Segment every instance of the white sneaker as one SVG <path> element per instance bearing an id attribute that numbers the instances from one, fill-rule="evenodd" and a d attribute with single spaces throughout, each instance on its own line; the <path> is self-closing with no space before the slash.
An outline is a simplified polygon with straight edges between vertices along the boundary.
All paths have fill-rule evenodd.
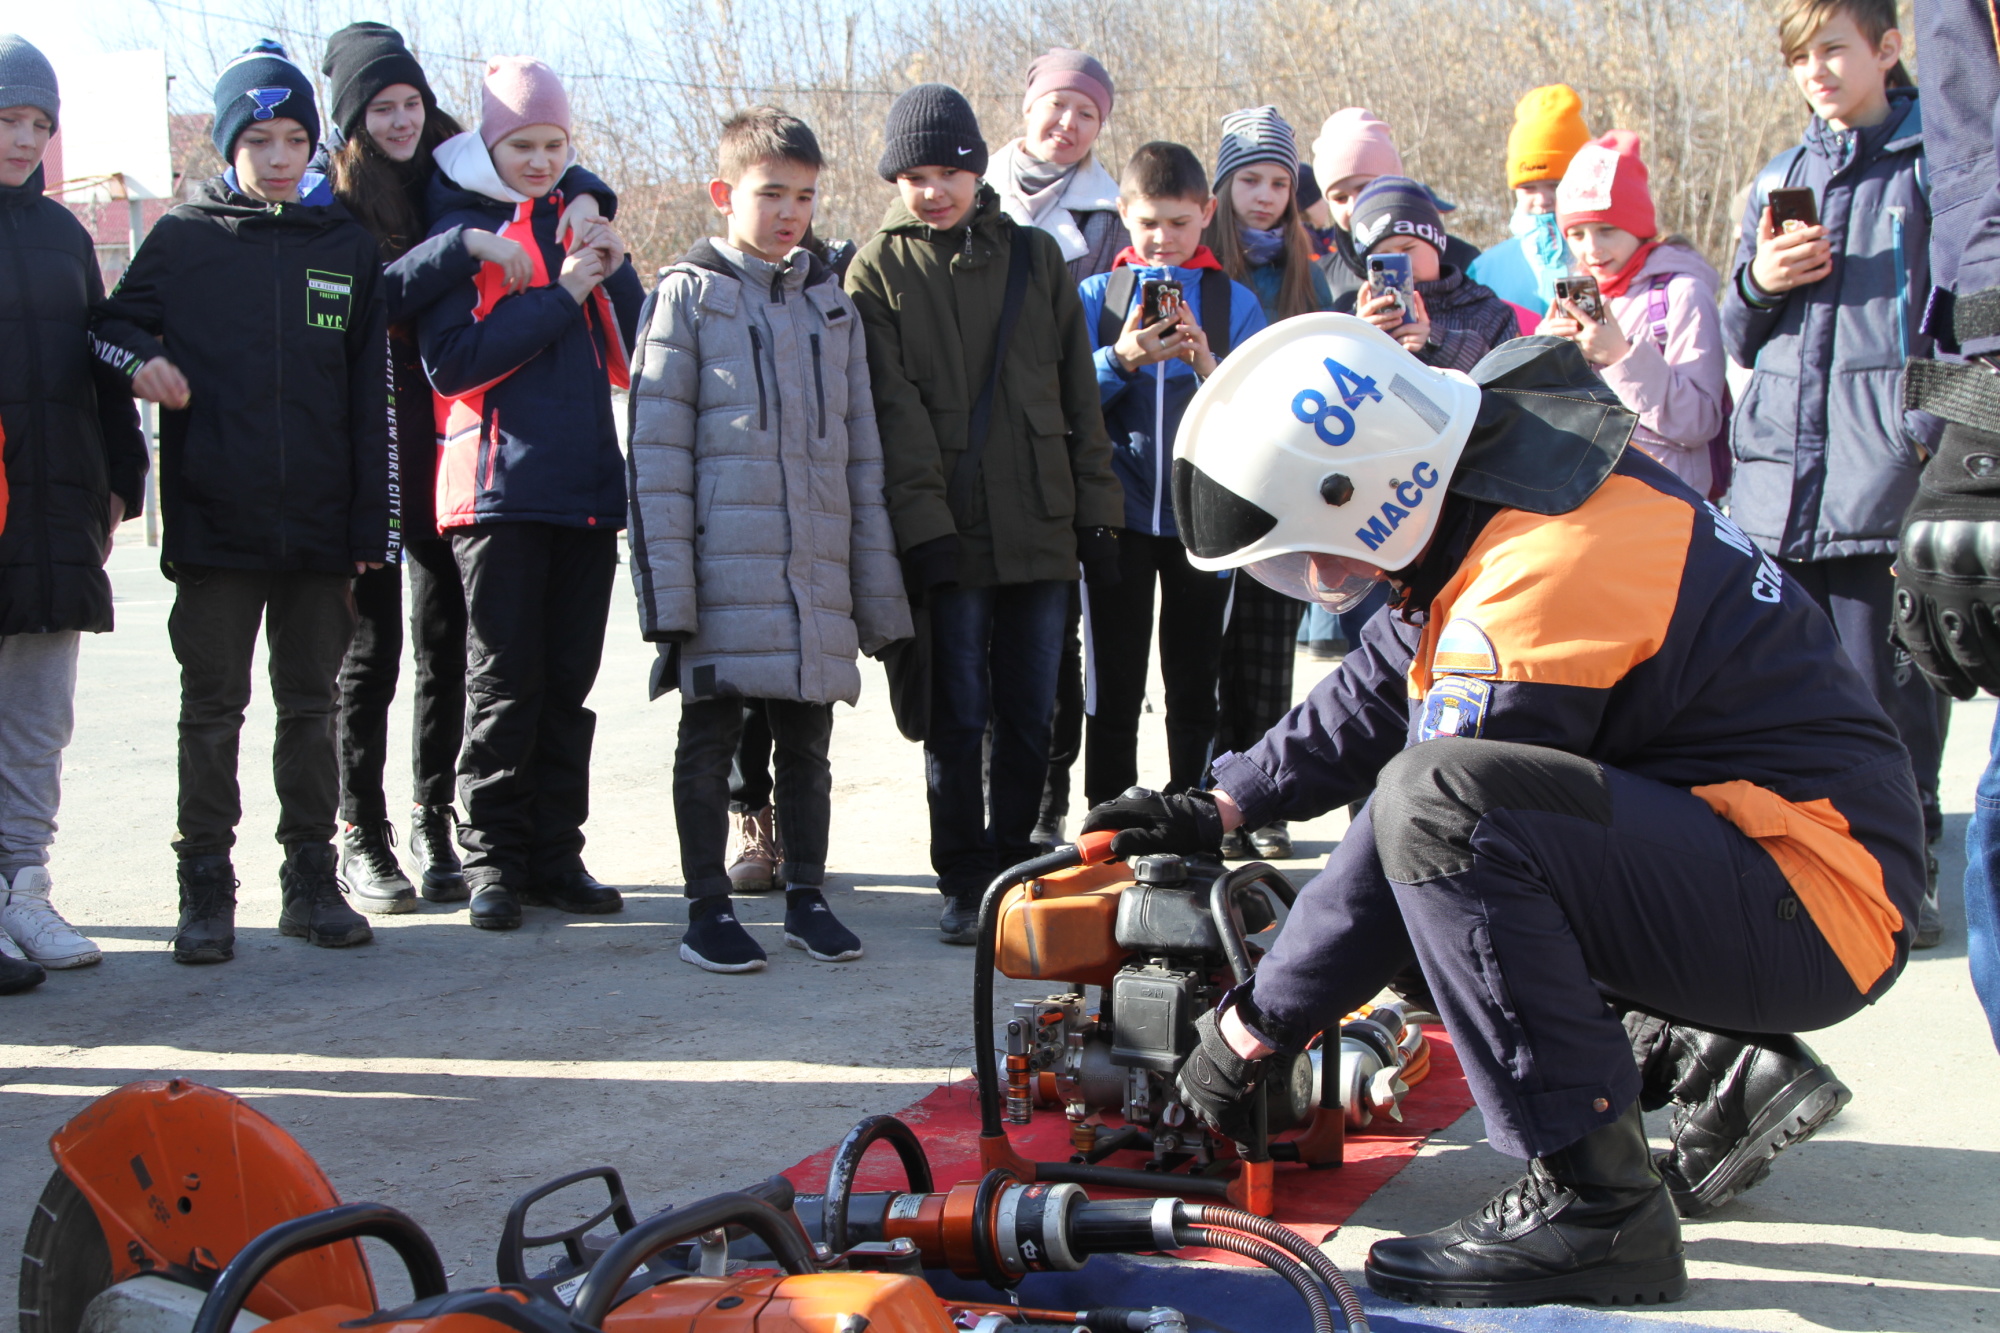
<path id="1" fill-rule="evenodd" d="M 52 971 L 98 964 L 102 954 L 97 946 L 67 923 L 50 904 L 51 879 L 44 866 L 32 865 L 17 871 L 11 888 L 0 899 L 0 930 L 13 939 L 29 959 Z"/>
<path id="2" fill-rule="evenodd" d="M 26 955 L 4 930 L 0 930 L 0 955 L 22 962 L 28 961 Z M 4 877 L 0 877 L 0 883 L 4 883 Z"/>

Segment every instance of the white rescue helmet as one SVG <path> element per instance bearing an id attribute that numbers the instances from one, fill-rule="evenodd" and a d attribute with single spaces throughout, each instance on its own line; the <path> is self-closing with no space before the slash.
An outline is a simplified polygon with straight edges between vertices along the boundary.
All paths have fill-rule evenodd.
<path id="1" fill-rule="evenodd" d="M 1429 368 L 1374 324 L 1350 314 L 1316 313 L 1275 323 L 1233 350 L 1197 392 L 1184 416 L 1174 448 L 1173 501 L 1177 526 L 1195 568 L 1212 571 L 1241 568 L 1282 593 L 1343 610 L 1361 601 L 1377 580 L 1356 576 L 1330 587 L 1313 575 L 1311 555 L 1342 557 L 1363 567 L 1393 572 L 1414 562 L 1434 531 L 1447 487 L 1480 407 L 1481 389 L 1464 373 Z"/>

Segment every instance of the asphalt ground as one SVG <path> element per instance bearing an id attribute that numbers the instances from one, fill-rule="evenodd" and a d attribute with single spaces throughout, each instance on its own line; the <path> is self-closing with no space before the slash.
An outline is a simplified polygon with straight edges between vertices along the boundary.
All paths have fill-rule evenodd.
<path id="1" fill-rule="evenodd" d="M 458 1286 L 488 1279 L 505 1206 L 534 1183 L 586 1165 L 618 1166 L 642 1213 L 757 1180 L 836 1140 L 861 1116 L 899 1108 L 968 1068 L 970 952 L 937 941 L 919 750 L 895 735 L 879 668 L 867 665 L 861 706 L 836 713 L 830 903 L 867 943 L 862 961 L 822 965 L 780 943 L 781 898 L 743 899 L 742 915 L 773 955 L 764 974 L 713 977 L 677 959 L 684 912 L 669 786 L 678 696 L 645 700 L 651 648 L 640 641 L 622 572 L 594 706 L 599 715 L 588 864 L 627 895 L 623 915 L 585 919 L 533 908 L 522 931 L 498 935 L 469 929 L 462 906 L 376 920 L 373 945 L 320 951 L 276 934 L 278 846 L 267 766 L 273 718 L 262 678 L 245 729 L 237 959 L 199 970 L 172 964 L 175 668 L 164 629 L 172 594 L 135 522 L 124 529 L 112 561 L 119 631 L 86 639 L 54 871 L 58 904 L 106 950 L 101 966 L 55 975 L 36 992 L 0 1000 L 0 1254 L 15 1254 L 48 1171 L 47 1136 L 97 1094 L 134 1079 L 184 1075 L 240 1092 L 300 1140 L 348 1200 L 382 1200 L 411 1212 L 434 1236 Z M 1879 1005 L 1812 1040 L 1857 1094 L 1839 1121 L 1782 1159 L 1769 1182 L 1686 1233 L 1695 1285 L 1687 1302 L 1637 1316 L 1753 1329 L 1968 1330 L 2000 1324 L 2000 1072 L 1970 988 L 1963 955 L 1962 836 L 1994 709 L 1984 700 L 1956 707 L 1946 768 L 1945 945 L 1917 957 Z M 1439 1225 L 1476 1206 L 1519 1169 L 1487 1148 L 1474 1110 L 1365 1205 L 1330 1248 L 1352 1273 L 1375 1236 Z M 1345 815 L 1294 826 L 1296 876 L 1309 876 L 1343 832 Z M 1165 771 L 1159 717 L 1147 718 L 1141 771 Z M 409 790 L 400 749 L 388 779 L 393 810 Z M 1299 693 L 1325 668 L 1299 657 Z M 407 702 L 398 700 L 391 735 L 409 735 Z M 0 1306 L 12 1309 L 12 1280 L 0 1277 Z"/>

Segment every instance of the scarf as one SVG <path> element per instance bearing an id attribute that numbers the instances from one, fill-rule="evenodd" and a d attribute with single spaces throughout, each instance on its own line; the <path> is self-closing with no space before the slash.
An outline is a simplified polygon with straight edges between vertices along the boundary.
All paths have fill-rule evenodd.
<path id="1" fill-rule="evenodd" d="M 1186 261 L 1173 267 L 1193 270 L 1210 269 L 1221 271 L 1223 267 L 1208 247 L 1202 244 Z M 1137 268 L 1154 267 L 1132 247 L 1128 245 L 1114 259 L 1113 268 L 1129 266 Z"/>
<path id="2" fill-rule="evenodd" d="M 1088 157 L 1067 167 L 1042 161 L 1028 152 L 1023 143 L 1012 155 L 1012 187 L 1026 202 L 1032 223 L 1038 227 L 1057 210 L 1076 171 Z"/>
<path id="3" fill-rule="evenodd" d="M 1260 230 L 1239 226 L 1239 238 L 1245 252 L 1247 261 L 1255 267 L 1275 263 L 1283 255 L 1286 235 L 1285 229 L 1281 227 L 1268 230 Z"/>
<path id="4" fill-rule="evenodd" d="M 1632 281 L 1642 272 L 1649 255 L 1663 243 L 1657 238 L 1645 242 L 1637 249 L 1620 272 L 1611 278 L 1599 280 L 1600 291 L 1608 299 L 1625 295 Z"/>

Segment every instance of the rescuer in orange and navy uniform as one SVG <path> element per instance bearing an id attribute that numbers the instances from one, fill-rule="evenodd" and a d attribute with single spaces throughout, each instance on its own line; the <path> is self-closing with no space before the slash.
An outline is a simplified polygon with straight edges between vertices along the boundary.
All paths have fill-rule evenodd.
<path id="1" fill-rule="evenodd" d="M 1255 747 L 1216 760 L 1213 791 L 1170 797 L 1137 790 L 1093 810 L 1084 829 L 1119 829 L 1118 854 L 1212 848 L 1226 828 L 1309 818 L 1373 793 L 1254 976 L 1200 1023 L 1201 1044 L 1178 1078 L 1183 1095 L 1217 1128 L 1238 1136 L 1266 1054 L 1298 1049 L 1415 962 L 1453 1039 L 1495 1148 L 1533 1161 L 1522 1181 L 1441 1231 L 1376 1243 L 1366 1271 L 1375 1289 L 1403 1299 L 1468 1304 L 1676 1299 L 1687 1285 L 1676 1211 L 1702 1213 L 1758 1180 L 1772 1155 L 1830 1119 L 1848 1093 L 1791 1033 L 1837 1024 L 1883 993 L 1903 968 L 1924 879 L 1922 822 L 1909 756 L 1812 601 L 1717 509 L 1627 442 L 1635 422 L 1567 342 L 1534 337 L 1503 344 L 1466 376 L 1430 370 L 1362 321 L 1324 314 L 1285 322 L 1241 347 L 1191 404 L 1175 454 L 1176 520 L 1197 568 L 1236 569 L 1339 610 L 1386 578 L 1397 594 L 1337 669 Z M 1676 1101 L 1676 1148 L 1656 1166 L 1639 1117 L 1642 1105 Z"/>

